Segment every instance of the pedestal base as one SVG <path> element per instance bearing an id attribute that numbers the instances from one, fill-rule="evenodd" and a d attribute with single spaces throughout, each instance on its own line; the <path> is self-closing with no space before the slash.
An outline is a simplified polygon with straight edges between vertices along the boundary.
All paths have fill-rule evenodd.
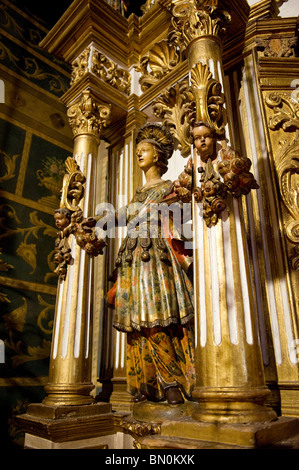
<path id="1" fill-rule="evenodd" d="M 59 406 L 40 404 L 31 404 L 28 408 L 27 413 L 16 417 L 19 424 L 25 432 L 25 448 L 46 449 L 78 449 L 101 448 L 123 448 L 124 445 L 132 447 L 132 443 L 133 439 L 129 436 L 125 436 L 118 432 L 115 425 L 115 419 L 111 411 L 111 404 L 105 403 L 94 403 L 94 404 L 78 406 Z M 124 437 L 129 442 L 124 443 Z"/>
<path id="2" fill-rule="evenodd" d="M 161 431 L 159 435 L 140 437 L 135 446 L 141 449 L 245 449 L 280 448 L 299 448 L 299 419 L 293 418 L 281 417 L 274 421 L 262 423 L 240 424 L 205 423 L 196 421 L 188 418 L 168 421 L 164 421 L 161 426 Z"/>
<path id="3" fill-rule="evenodd" d="M 177 405 L 169 405 L 166 401 L 162 402 L 155 403 L 155 402 L 146 401 L 134 404 L 132 414 L 133 418 L 137 421 L 147 423 L 162 423 L 166 420 L 177 420 L 184 417 L 191 417 L 194 412 L 198 409 L 198 403 L 196 402 L 187 401 L 183 404 Z"/>

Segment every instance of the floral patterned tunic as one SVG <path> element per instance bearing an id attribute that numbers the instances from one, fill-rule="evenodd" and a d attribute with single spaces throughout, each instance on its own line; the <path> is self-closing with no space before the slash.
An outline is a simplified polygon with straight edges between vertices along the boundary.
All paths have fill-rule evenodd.
<path id="1" fill-rule="evenodd" d="M 128 223 L 128 235 L 121 245 L 116 262 L 117 268 L 117 280 L 115 286 L 115 310 L 114 327 L 120 331 L 131 332 L 142 328 L 165 327 L 171 324 L 184 325 L 193 318 L 193 286 L 181 265 L 180 260 L 182 255 L 175 250 L 173 244 L 173 231 L 171 212 L 167 224 L 165 223 L 160 210 L 153 211 L 153 207 L 157 207 L 172 190 L 172 184 L 169 180 L 155 185 L 138 189 L 131 203 L 128 207 L 129 212 Z M 138 206 L 138 224 L 137 222 L 135 210 Z M 129 230 L 131 225 L 134 230 Z"/>

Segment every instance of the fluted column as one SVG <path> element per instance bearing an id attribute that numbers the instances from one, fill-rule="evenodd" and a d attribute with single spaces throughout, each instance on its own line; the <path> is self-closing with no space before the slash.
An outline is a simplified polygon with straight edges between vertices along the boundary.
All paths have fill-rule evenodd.
<path id="1" fill-rule="evenodd" d="M 210 422 L 231 423 L 244 423 L 269 420 L 275 418 L 275 413 L 264 405 L 269 392 L 265 384 L 257 327 L 257 315 L 252 282 L 250 275 L 242 210 L 240 200 L 228 194 L 225 201 L 227 208 L 218 216 L 208 219 L 203 217 L 203 204 L 193 201 L 195 317 L 196 323 L 196 385 L 193 395 L 199 402 L 199 406 L 192 416 L 197 420 Z M 188 54 L 190 81 L 196 105 L 196 121 L 204 120 L 215 126 L 218 149 L 226 147 L 229 137 L 223 111 L 223 85 L 222 40 L 230 21 L 230 15 L 220 7 L 217 1 L 205 2 L 205 6 L 197 8 L 197 2 L 174 1 L 172 11 L 179 38 L 186 48 Z M 195 150 L 194 155 L 194 185 L 200 187 L 202 183 L 200 170 L 207 171 L 206 163 L 202 162 Z M 220 154 L 212 164 L 216 173 Z"/>
<path id="2" fill-rule="evenodd" d="M 136 99 L 133 94 L 129 102 L 123 146 L 114 149 L 111 156 L 111 202 L 117 210 L 126 205 L 131 201 L 137 188 L 142 185 L 142 175 L 136 163 L 135 152 L 135 142 L 136 134 L 139 128 L 146 121 L 146 115 L 138 109 Z M 128 410 L 132 408 L 131 396 L 127 393 L 126 372 L 126 354 L 127 342 L 126 333 L 115 330 L 112 326 L 113 311 L 109 311 L 107 317 L 107 330 L 110 334 L 107 344 L 110 351 L 106 351 L 104 368 L 113 370 L 113 377 L 112 379 L 113 389 L 110 401 L 114 410 Z M 118 227 L 115 240 L 110 240 L 109 249 L 109 272 L 112 272 L 115 267 L 115 261 L 120 244 L 126 234 L 126 227 Z"/>
<path id="3" fill-rule="evenodd" d="M 49 405 L 80 405 L 92 403 L 93 399 L 89 394 L 94 387 L 91 381 L 91 368 L 92 308 L 92 280 L 93 260 L 91 256 L 77 244 L 75 236 L 69 234 L 68 243 L 71 249 L 72 260 L 67 267 L 66 275 L 59 279 L 55 315 L 49 373 L 49 382 L 45 389 L 48 394 L 43 403 Z M 68 201 L 68 188 L 63 187 L 61 208 L 71 209 L 71 213 L 75 209 L 83 212 L 83 219 L 94 215 L 94 211 L 96 172 L 96 159 L 102 126 L 106 125 L 111 112 L 109 106 L 100 104 L 95 94 L 88 89 L 84 89 L 75 100 L 70 92 L 65 98 L 69 120 L 74 136 L 74 146 L 73 157 L 81 181 L 84 181 L 84 188 L 83 197 L 80 198 L 78 207 L 73 208 Z"/>

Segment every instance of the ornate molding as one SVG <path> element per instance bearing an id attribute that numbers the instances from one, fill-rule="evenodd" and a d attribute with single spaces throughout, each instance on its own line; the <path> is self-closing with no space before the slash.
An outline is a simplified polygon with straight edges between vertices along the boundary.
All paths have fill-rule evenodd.
<path id="1" fill-rule="evenodd" d="M 111 110 L 111 105 L 107 104 L 98 104 L 92 94 L 90 90 L 84 90 L 78 102 L 69 107 L 67 113 L 70 125 L 71 126 L 75 137 L 81 134 L 93 134 L 95 137 L 100 138 L 102 128 L 107 126 L 110 122 Z"/>
<path id="2" fill-rule="evenodd" d="M 182 47 L 183 45 L 186 49 L 192 41 L 203 36 L 213 36 L 222 41 L 226 34 L 227 28 L 231 21 L 231 17 L 228 12 L 217 6 L 202 5 L 202 0 L 196 0 L 188 1 L 186 0 L 173 1 L 172 13 L 173 17 L 172 22 L 175 32 L 176 42 Z"/>
<path id="3" fill-rule="evenodd" d="M 295 57 L 295 49 L 298 42 L 298 38 L 294 37 L 290 38 L 282 38 L 278 36 L 273 35 L 272 37 L 266 39 L 262 39 L 258 38 L 256 42 L 258 49 L 262 49 L 264 57 Z"/>
<path id="4" fill-rule="evenodd" d="M 299 110 L 298 91 L 293 94 L 282 92 L 269 93 L 265 98 L 266 105 L 273 110 L 274 114 L 269 118 L 269 128 L 274 131 L 281 129 L 285 132 L 293 133 L 294 137 L 291 143 L 289 139 L 281 139 L 279 142 L 280 147 L 275 157 L 275 166 L 277 174 L 280 192 L 284 204 L 292 219 L 286 224 L 285 231 L 288 241 L 295 245 L 290 256 L 290 263 L 293 270 L 299 270 L 299 172 Z"/>
<path id="5" fill-rule="evenodd" d="M 91 71 L 96 75 L 102 80 L 118 90 L 128 95 L 130 94 L 131 88 L 131 77 L 130 73 L 126 70 L 120 67 L 108 58 L 102 53 L 96 50 L 93 50 L 91 58 L 92 63 L 91 67 Z"/>
<path id="6" fill-rule="evenodd" d="M 139 437 L 142 437 L 155 434 L 159 434 L 161 431 L 161 423 L 154 423 L 138 422 L 131 418 L 127 419 L 121 420 L 120 425 L 121 429 L 127 432 L 132 435 L 135 439 Z"/>
<path id="7" fill-rule="evenodd" d="M 295 89 L 291 94 L 284 92 L 277 92 L 269 93 L 266 97 L 265 101 L 268 107 L 273 109 L 274 113 L 269 120 L 269 125 L 270 129 L 275 130 L 279 129 L 280 127 L 285 131 L 294 131 L 299 129 L 299 90 Z"/>
<path id="8" fill-rule="evenodd" d="M 71 84 L 72 85 L 73 85 L 83 76 L 89 71 L 88 66 L 90 52 L 90 48 L 89 47 L 84 50 L 76 60 L 72 63 Z"/>

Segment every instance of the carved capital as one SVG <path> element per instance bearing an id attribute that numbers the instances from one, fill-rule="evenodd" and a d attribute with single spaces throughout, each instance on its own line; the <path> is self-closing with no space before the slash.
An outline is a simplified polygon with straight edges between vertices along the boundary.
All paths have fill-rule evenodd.
<path id="1" fill-rule="evenodd" d="M 202 5 L 203 1 L 197 0 L 188 1 L 186 0 L 173 1 L 172 15 L 173 15 L 172 21 L 176 33 L 177 41 L 186 48 L 188 47 L 191 42 L 198 38 L 205 36 L 213 36 L 218 40 L 222 41 L 226 33 L 227 28 L 231 21 L 231 17 L 228 12 L 217 6 L 211 5 Z"/>
<path id="2" fill-rule="evenodd" d="M 84 90 L 78 102 L 69 107 L 67 113 L 70 125 L 71 126 L 75 137 L 81 134 L 91 134 L 100 139 L 102 128 L 107 126 L 110 122 L 111 110 L 111 105 L 107 104 L 99 104 L 92 94 L 90 90 Z"/>

